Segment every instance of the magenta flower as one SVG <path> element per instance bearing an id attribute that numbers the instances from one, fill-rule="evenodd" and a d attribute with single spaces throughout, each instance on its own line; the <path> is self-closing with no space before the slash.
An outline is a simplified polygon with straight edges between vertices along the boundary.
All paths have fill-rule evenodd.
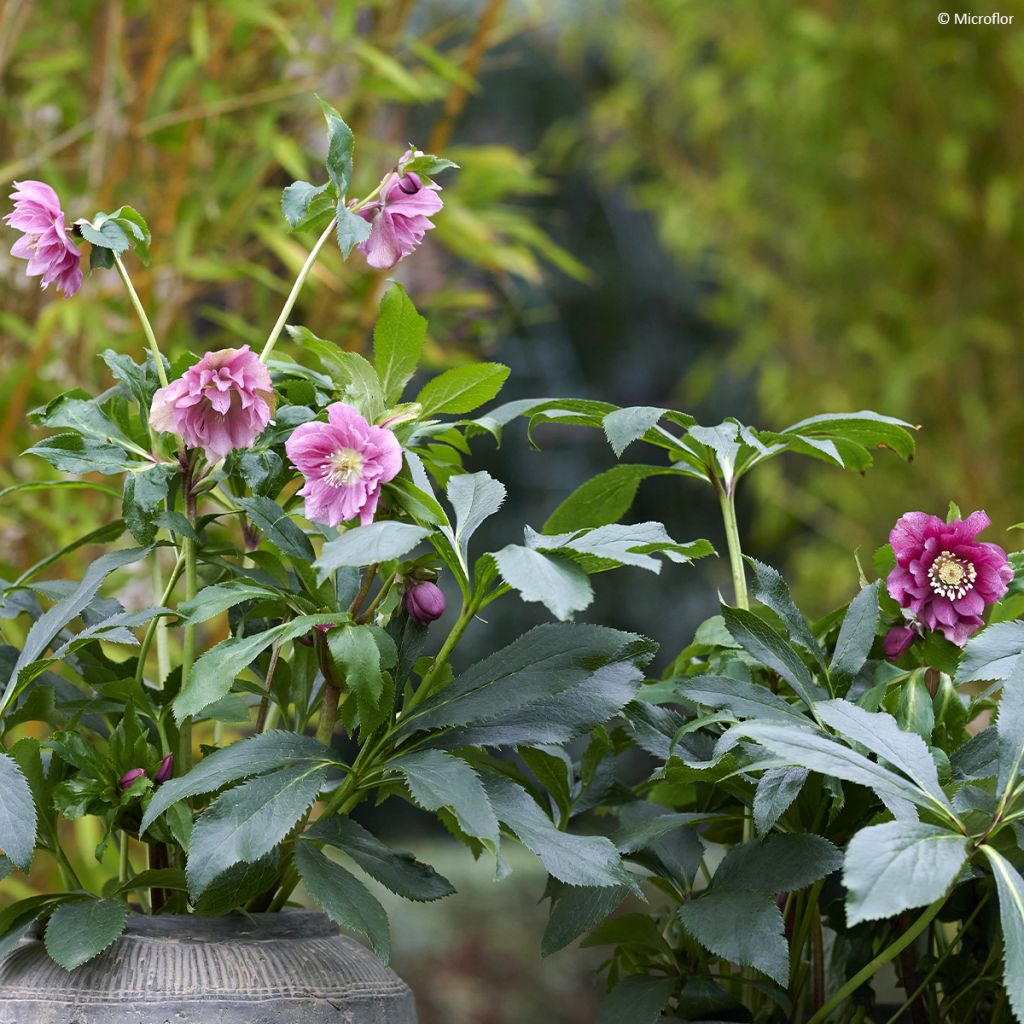
<path id="1" fill-rule="evenodd" d="M 897 564 L 886 579 L 889 593 L 901 606 L 910 610 L 927 630 L 940 630 L 953 643 L 963 646 L 971 635 L 984 625 L 981 615 L 986 607 L 998 601 L 1006 592 L 1014 574 L 1004 550 L 995 544 L 976 541 L 977 535 L 991 524 L 985 511 L 977 511 L 964 520 L 954 520 L 947 524 L 937 517 L 920 512 L 908 512 L 897 521 L 889 536 Z"/>
<path id="2" fill-rule="evenodd" d="M 378 199 L 357 210 L 357 215 L 371 223 L 370 237 L 358 246 L 370 266 L 379 269 L 390 269 L 419 246 L 426 232 L 435 226 L 429 218 L 442 210 L 443 202 L 437 194 L 441 187 L 433 183 L 425 185 L 416 173 L 392 173 L 382 188 Z M 406 151 L 400 163 L 404 163 L 412 157 L 423 155 L 419 152 Z"/>
<path id="3" fill-rule="evenodd" d="M 83 276 L 80 266 L 81 256 L 78 249 L 68 236 L 64 215 L 57 193 L 48 185 L 37 180 L 14 182 L 15 191 L 9 197 L 14 200 L 14 210 L 3 219 L 9 226 L 22 232 L 22 237 L 17 240 L 11 250 L 13 257 L 28 260 L 27 275 L 41 277 L 41 287 L 45 289 L 52 283 L 68 297 L 74 294 L 82 284 Z"/>
<path id="4" fill-rule="evenodd" d="M 381 485 L 394 478 L 402 467 L 402 449 L 394 435 L 385 428 L 371 425 L 352 407 L 344 403 L 333 403 L 328 408 L 328 423 L 312 422 L 300 425 L 286 441 L 286 451 L 292 463 L 305 477 L 305 485 L 298 493 L 305 497 L 305 514 L 307 519 L 336 527 L 358 515 L 362 526 L 372 522 L 379 501 Z"/>
<path id="5" fill-rule="evenodd" d="M 234 449 L 250 447 L 267 425 L 273 413 L 274 396 L 270 374 L 247 344 L 240 349 L 226 349 L 208 353 L 178 379 L 155 393 L 150 411 L 150 423 L 156 430 L 179 434 L 188 448 L 203 448 L 211 463 L 223 459 Z"/>
<path id="6" fill-rule="evenodd" d="M 428 625 L 442 616 L 445 610 L 445 599 L 443 593 L 435 583 L 428 581 L 422 581 L 413 584 L 406 591 L 404 602 L 407 613 L 415 622 L 422 626 Z"/>
<path id="7" fill-rule="evenodd" d="M 893 626 L 888 631 L 883 643 L 886 657 L 893 661 L 897 660 L 912 646 L 917 636 L 913 629 L 905 626 Z"/>

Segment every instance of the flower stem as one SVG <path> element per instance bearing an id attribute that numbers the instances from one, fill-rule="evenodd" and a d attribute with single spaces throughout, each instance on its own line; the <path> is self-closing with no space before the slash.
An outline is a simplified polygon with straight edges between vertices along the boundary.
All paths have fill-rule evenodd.
<path id="1" fill-rule="evenodd" d="M 844 1004 L 857 989 L 913 942 L 933 920 L 945 903 L 946 893 L 926 908 L 913 924 L 834 994 L 809 1020 L 807 1024 L 820 1024 L 828 1019 L 833 1011 Z"/>
<path id="2" fill-rule="evenodd" d="M 119 865 L 118 880 L 122 883 L 127 881 L 129 872 L 128 843 L 128 835 L 123 829 L 120 832 L 119 857 Z"/>
<path id="3" fill-rule="evenodd" d="M 475 599 L 464 604 L 461 613 L 417 690 L 412 695 L 403 710 L 403 715 L 407 714 L 430 696 L 436 688 L 436 683 L 440 673 L 465 630 L 476 615 L 479 603 Z"/>
<path id="4" fill-rule="evenodd" d="M 324 687 L 316 735 L 316 740 L 325 746 L 330 747 L 336 725 L 341 692 L 341 681 L 337 679 L 334 673 L 331 654 L 325 633 L 317 630 L 315 640 L 319 664 L 324 678 Z"/>
<path id="5" fill-rule="evenodd" d="M 265 363 L 271 354 L 293 308 L 305 281 L 322 247 L 331 236 L 338 220 L 335 216 L 331 221 L 310 252 L 297 277 L 274 326 L 260 355 L 260 360 Z"/>
<path id="6" fill-rule="evenodd" d="M 150 348 L 153 354 L 157 373 L 162 387 L 168 387 L 168 382 L 162 356 L 157 343 L 153 329 L 137 293 L 134 288 L 126 269 L 119 255 L 114 253 L 113 258 L 119 274 L 127 290 L 129 297 L 139 319 Z"/>
<path id="7" fill-rule="evenodd" d="M 736 516 L 734 491 L 720 486 L 719 491 L 720 502 L 733 580 L 735 602 L 737 607 L 744 609 L 750 608 L 742 553 Z"/>

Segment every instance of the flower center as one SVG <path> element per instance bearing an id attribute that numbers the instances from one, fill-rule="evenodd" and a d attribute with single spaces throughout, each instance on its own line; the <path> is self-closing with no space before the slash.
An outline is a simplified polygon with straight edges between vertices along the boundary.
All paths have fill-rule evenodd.
<path id="1" fill-rule="evenodd" d="M 974 565 L 969 561 L 958 557 L 948 551 L 942 551 L 933 562 L 928 572 L 931 587 L 935 592 L 952 600 L 962 598 L 972 589 L 977 574 Z"/>
<path id="2" fill-rule="evenodd" d="M 343 448 L 332 453 L 323 466 L 323 480 L 332 487 L 350 486 L 358 482 L 362 478 L 363 462 L 363 457 L 361 453 L 351 448 Z"/>

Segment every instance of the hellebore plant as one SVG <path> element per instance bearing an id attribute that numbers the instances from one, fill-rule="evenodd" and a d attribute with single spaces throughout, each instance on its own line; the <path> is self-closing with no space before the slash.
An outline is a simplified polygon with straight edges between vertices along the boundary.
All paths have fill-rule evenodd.
<path id="1" fill-rule="evenodd" d="M 496 552 L 477 551 L 473 533 L 504 504 L 505 487 L 485 472 L 466 472 L 467 438 L 501 432 L 500 420 L 465 417 L 500 391 L 509 370 L 493 362 L 459 365 L 403 394 L 419 370 L 428 326 L 398 283 L 384 291 L 369 358 L 325 340 L 288 320 L 317 253 L 333 236 L 346 257 L 362 244 L 372 265 L 389 266 L 415 248 L 442 204 L 431 176 L 454 165 L 436 156 L 407 152 L 368 196 L 351 200 L 353 138 L 337 111 L 324 105 L 329 137 L 325 184 L 297 182 L 285 189 L 282 209 L 293 227 L 321 231 L 259 356 L 247 346 L 166 359 L 128 273 L 129 256 L 147 260 L 150 234 L 142 215 L 128 207 L 76 222 L 94 271 L 118 270 L 150 348 L 144 359 L 106 351 L 113 385 L 96 398 L 74 389 L 33 413 L 49 434 L 29 450 L 57 471 L 44 485 L 120 496 L 119 516 L 3 584 L 1 611 L 9 643 L 0 648 L 4 671 L 0 708 L 0 867 L 28 872 L 35 857 L 54 858 L 63 888 L 13 903 L 0 912 L 0 954 L 12 948 L 35 920 L 46 919 L 47 949 L 68 969 L 89 961 L 119 937 L 129 910 L 166 913 L 281 910 L 299 887 L 337 923 L 364 935 L 384 961 L 390 950 L 388 920 L 371 887 L 377 883 L 410 900 L 436 900 L 454 890 L 436 871 L 374 838 L 350 815 L 364 801 L 404 800 L 435 816 L 475 854 L 489 853 L 503 875 L 502 838 L 519 837 L 562 884 L 640 890 L 608 837 L 567 832 L 568 744 L 617 714 L 636 692 L 656 645 L 636 634 L 568 621 L 591 574 L 627 564 L 654 571 L 708 553 L 707 543 L 676 544 L 656 522 L 594 530 L 585 522 L 556 538 L 533 534 Z M 557 553 L 574 599 L 555 580 L 541 596 L 556 617 L 473 665 L 456 667 L 458 643 L 485 608 L 513 591 L 535 601 L 546 548 Z M 31 272 L 74 292 L 78 260 L 55 196 L 47 186 L 22 182 L 12 218 Z M 87 544 L 108 546 L 77 580 L 42 578 L 60 559 Z M 64 845 L 63 822 L 90 816 L 101 824 L 95 854 Z M 124 582 L 151 580 L 153 600 L 144 608 L 123 605 Z M 603 775 L 573 790 L 573 800 L 604 789 Z M 454 600 L 447 622 L 441 581 Z"/>
<path id="2" fill-rule="evenodd" d="M 877 446 L 910 459 L 915 445 L 907 424 L 871 413 L 813 417 L 775 434 L 731 421 L 707 428 L 676 411 L 551 400 L 515 408 L 535 426 L 553 421 L 603 429 L 617 455 L 638 441 L 663 451 L 666 464 L 621 463 L 569 495 L 544 527 L 547 534 L 583 515 L 600 531 L 626 514 L 642 479 L 661 474 L 699 479 L 719 495 L 734 584 L 733 601 L 701 625 L 661 677 L 644 685 L 604 736 L 604 761 L 590 749 L 573 765 L 573 779 L 615 773 L 620 758 L 638 745 L 650 756 L 650 772 L 639 785 L 608 790 L 596 809 L 619 822 L 613 840 L 627 863 L 645 871 L 650 905 L 614 913 L 629 891 L 555 885 L 543 951 L 549 955 L 582 935 L 584 944 L 607 947 L 608 994 L 598 1019 L 603 1024 L 653 1024 L 660 1020 L 964 1022 L 1024 1019 L 1024 592 L 1021 557 L 977 537 L 990 523 L 983 511 L 965 518 L 953 504 L 947 520 L 915 511 L 902 516 L 872 562 L 879 579 L 861 578 L 861 590 L 848 605 L 812 622 L 794 603 L 783 579 L 773 568 L 743 556 L 734 503 L 736 484 L 751 468 L 786 451 L 805 454 L 843 468 L 865 471 Z"/>

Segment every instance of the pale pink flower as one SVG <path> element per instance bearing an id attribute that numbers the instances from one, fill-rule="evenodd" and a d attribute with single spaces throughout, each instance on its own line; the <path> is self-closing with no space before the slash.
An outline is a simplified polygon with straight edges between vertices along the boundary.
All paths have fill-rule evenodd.
<path id="1" fill-rule="evenodd" d="M 14 200 L 14 210 L 4 218 L 7 225 L 23 233 L 11 249 L 11 255 L 28 261 L 27 275 L 41 277 L 41 286 L 44 290 L 52 283 L 68 297 L 74 294 L 82 284 L 83 276 L 80 266 L 81 256 L 78 249 L 68 236 L 64 215 L 57 193 L 48 185 L 40 181 L 29 180 L 14 183 L 15 190 L 9 197 Z"/>
<path id="2" fill-rule="evenodd" d="M 251 446 L 270 421 L 273 412 L 274 396 L 271 378 L 265 366 L 246 345 L 239 349 L 226 349 L 208 353 L 178 379 L 155 393 L 150 411 L 150 423 L 156 430 L 179 434 L 188 448 L 202 448 L 211 462 L 218 462 L 233 450 Z"/>
<path id="3" fill-rule="evenodd" d="M 379 198 L 357 211 L 357 215 L 371 223 L 370 237 L 358 247 L 370 266 L 379 269 L 390 269 L 419 246 L 426 232 L 435 226 L 429 218 L 441 210 L 444 204 L 439 196 L 440 186 L 433 183 L 425 184 L 416 173 L 392 173 L 382 188 Z M 423 153 L 407 151 L 400 164 Z"/>
<path id="4" fill-rule="evenodd" d="M 307 519 L 335 527 L 357 516 L 363 526 L 372 522 L 379 502 L 381 485 L 394 478 L 402 467 L 402 449 L 394 435 L 383 427 L 371 425 L 351 406 L 344 403 L 333 403 L 328 408 L 328 422 L 311 422 L 298 426 L 286 442 L 286 451 L 292 463 L 305 477 L 305 485 L 298 493 L 305 497 L 305 515 Z"/>

